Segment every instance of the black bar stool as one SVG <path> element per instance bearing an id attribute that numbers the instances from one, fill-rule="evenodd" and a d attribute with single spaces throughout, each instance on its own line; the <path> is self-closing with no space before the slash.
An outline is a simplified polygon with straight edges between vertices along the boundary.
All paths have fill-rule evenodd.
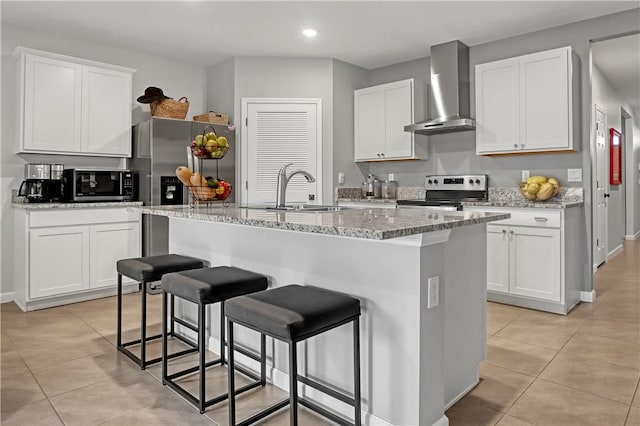
<path id="1" fill-rule="evenodd" d="M 360 304 L 359 300 L 346 295 L 310 286 L 289 285 L 271 290 L 234 298 L 225 302 L 225 313 L 227 317 L 229 356 L 228 390 L 231 395 L 229 403 L 229 424 L 233 426 L 237 425 L 250 425 L 290 404 L 290 425 L 297 426 L 298 422 L 297 407 L 298 403 L 316 412 L 341 425 L 361 425 L 360 366 L 359 331 Z M 236 424 L 235 398 L 234 359 L 233 323 L 237 323 L 261 333 L 263 339 L 265 334 L 289 344 L 289 397 Z M 353 322 L 354 358 L 354 394 L 353 398 L 312 380 L 297 373 L 297 353 L 296 344 L 309 338 L 349 322 Z M 355 411 L 354 424 L 341 417 L 306 399 L 298 397 L 297 386 L 298 381 L 354 407 Z"/>
<path id="2" fill-rule="evenodd" d="M 147 366 L 160 361 L 161 357 L 150 360 L 146 360 L 146 342 L 161 338 L 162 334 L 147 336 L 146 329 L 147 283 L 160 280 L 164 274 L 173 272 L 204 268 L 203 262 L 197 259 L 185 256 L 173 254 L 117 260 L 117 267 L 118 276 L 117 287 L 117 350 L 123 353 L 139 365 L 144 370 Z M 123 275 L 135 280 L 141 283 L 141 326 L 140 339 L 122 343 L 122 279 Z M 176 357 L 197 351 L 191 342 L 174 332 L 174 299 L 171 298 L 171 335 L 192 347 L 169 356 Z M 128 347 L 137 344 L 141 344 L 140 358 L 131 352 Z"/>
<path id="3" fill-rule="evenodd" d="M 227 392 L 206 401 L 205 388 L 205 369 L 216 364 L 225 365 L 225 337 L 224 304 L 220 303 L 220 358 L 209 362 L 205 362 L 206 350 L 205 334 L 206 330 L 206 306 L 218 302 L 223 302 L 227 299 L 238 296 L 265 290 L 268 286 L 268 282 L 265 276 L 249 271 L 233 267 L 223 266 L 168 274 L 162 276 L 163 300 L 163 349 L 162 382 L 195 406 L 203 413 L 207 407 L 224 400 L 229 396 Z M 198 333 L 197 349 L 199 352 L 199 365 L 168 375 L 167 339 L 167 320 L 166 303 L 168 294 L 198 304 L 197 326 L 177 318 L 174 321 Z M 261 354 L 257 355 L 243 348 L 236 347 L 235 350 L 261 363 L 261 372 L 260 376 L 244 368 L 236 369 L 255 381 L 241 388 L 236 392 L 240 393 L 266 384 L 265 339 L 262 335 L 261 344 Z M 195 397 L 176 382 L 176 379 L 195 372 L 199 372 L 199 397 Z"/>

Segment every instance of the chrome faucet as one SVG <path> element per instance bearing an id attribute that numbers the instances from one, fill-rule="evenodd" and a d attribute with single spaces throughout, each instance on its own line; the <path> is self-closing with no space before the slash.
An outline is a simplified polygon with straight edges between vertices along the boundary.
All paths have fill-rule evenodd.
<path id="1" fill-rule="evenodd" d="M 298 174 L 302 174 L 306 179 L 308 183 L 315 182 L 315 178 L 309 173 L 303 170 L 298 170 L 291 173 L 288 176 L 286 172 L 287 167 L 295 163 L 288 163 L 281 168 L 278 173 L 277 185 L 276 204 L 276 208 L 285 208 L 286 190 L 287 186 L 289 182 L 292 177 Z"/>

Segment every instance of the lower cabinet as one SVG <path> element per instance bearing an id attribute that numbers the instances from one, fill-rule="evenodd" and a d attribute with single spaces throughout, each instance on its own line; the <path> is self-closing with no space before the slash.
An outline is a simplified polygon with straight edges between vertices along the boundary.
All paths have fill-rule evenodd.
<path id="1" fill-rule="evenodd" d="M 115 294 L 117 282 L 116 262 L 120 259 L 141 256 L 141 227 L 139 214 L 127 212 L 125 208 L 98 208 L 35 210 L 17 208 L 15 245 L 18 250 L 24 248 L 25 257 L 18 260 L 16 275 L 15 302 L 25 311 L 80 301 Z M 134 282 L 123 277 L 123 284 Z"/>
<path id="2" fill-rule="evenodd" d="M 89 226 L 71 226 L 69 227 L 56 227 L 35 229 L 30 231 L 29 246 L 29 275 L 30 279 L 29 292 L 30 298 L 43 297 L 89 289 Z"/>
<path id="3" fill-rule="evenodd" d="M 582 287 L 587 280 L 584 266 L 587 256 L 582 247 L 587 247 L 584 243 L 584 221 L 581 208 L 560 209 L 506 208 L 480 207 L 464 207 L 465 211 L 489 211 L 511 213 L 511 218 L 487 224 L 487 300 L 551 312 L 565 314 L 580 301 Z"/>
<path id="4" fill-rule="evenodd" d="M 487 290 L 531 297 L 558 302 L 561 300 L 560 281 L 560 229 L 542 229 L 513 226 L 487 225 Z"/>

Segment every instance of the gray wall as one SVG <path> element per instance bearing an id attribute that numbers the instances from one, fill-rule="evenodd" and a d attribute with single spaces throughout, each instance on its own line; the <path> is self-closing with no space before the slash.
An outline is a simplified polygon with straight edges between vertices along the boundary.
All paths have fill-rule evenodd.
<path id="1" fill-rule="evenodd" d="M 156 86 L 162 88 L 167 95 L 176 98 L 187 96 L 190 102 L 188 117 L 205 111 L 206 84 L 205 67 L 178 62 L 150 55 L 145 53 L 87 41 L 59 34 L 3 23 L 1 30 L 1 76 L 2 106 L 1 117 L 2 123 L 0 157 L 0 193 L 2 244 L 0 294 L 13 291 L 13 253 L 11 240 L 13 231 L 12 210 L 10 206 L 10 190 L 18 187 L 24 176 L 24 164 L 28 162 L 62 163 L 67 167 L 125 167 L 122 159 L 96 157 L 22 154 L 16 155 L 18 140 L 16 98 L 16 67 L 12 53 L 16 46 L 21 46 L 78 57 L 137 69 L 133 76 L 133 118 L 135 123 L 149 117 L 148 107 L 135 102 L 135 98 L 143 94 L 146 86 Z"/>
<path id="2" fill-rule="evenodd" d="M 322 102 L 323 181 L 330 182 L 333 175 L 333 102 L 332 59 L 322 58 L 284 58 L 238 57 L 234 59 L 235 65 L 235 95 L 234 117 L 241 117 L 241 98 L 248 97 L 308 98 L 320 98 Z M 323 187 L 323 197 L 326 203 L 332 200 L 332 190 L 329 184 Z M 242 126 L 237 126 L 236 141 L 241 139 Z M 239 143 L 236 153 L 237 157 L 241 156 Z"/>
<path id="3" fill-rule="evenodd" d="M 339 187 L 337 177 L 339 171 L 345 174 L 345 187 L 347 182 L 362 182 L 368 173 L 369 167 L 368 163 L 354 163 L 354 145 L 353 141 L 354 129 L 354 90 L 371 85 L 370 80 L 370 71 L 338 60 L 333 60 L 333 95 L 334 99 L 333 118 L 334 125 L 333 132 L 334 153 L 333 160 L 333 188 Z"/>
<path id="4" fill-rule="evenodd" d="M 592 92 L 593 102 L 602 108 L 606 113 L 607 145 L 605 162 L 607 171 L 606 175 L 608 189 L 605 191 L 611 195 L 607 202 L 607 252 L 611 252 L 621 245 L 625 235 L 625 224 L 626 220 L 625 207 L 626 186 L 630 185 L 638 191 L 640 187 L 637 178 L 630 180 L 623 176 L 622 185 L 609 185 L 609 138 L 608 133 L 611 127 L 623 133 L 621 108 L 625 108 L 627 112 L 634 113 L 619 93 L 617 93 L 612 84 L 602 72 L 594 66 L 592 70 Z M 635 218 L 640 212 L 633 212 L 631 220 Z M 624 142 L 633 146 L 633 139 Z M 626 164 L 623 163 L 623 174 L 627 169 Z M 637 165 L 635 171 L 637 176 Z M 630 201 L 634 203 L 633 197 Z M 632 121 L 636 121 L 635 116 Z"/>

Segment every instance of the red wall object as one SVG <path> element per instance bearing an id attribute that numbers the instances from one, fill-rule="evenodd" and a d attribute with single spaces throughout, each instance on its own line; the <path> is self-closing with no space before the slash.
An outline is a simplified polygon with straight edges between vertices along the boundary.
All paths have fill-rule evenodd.
<path id="1" fill-rule="evenodd" d="M 622 183 L 622 136 L 620 132 L 613 128 L 610 128 L 610 184 L 614 185 L 618 185 Z"/>

